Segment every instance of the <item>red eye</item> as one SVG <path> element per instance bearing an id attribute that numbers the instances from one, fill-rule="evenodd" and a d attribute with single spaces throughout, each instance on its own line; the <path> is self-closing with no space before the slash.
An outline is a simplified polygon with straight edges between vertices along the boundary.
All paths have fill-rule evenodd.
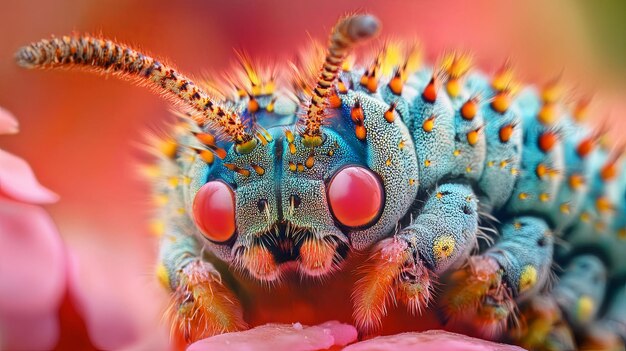
<path id="1" fill-rule="evenodd" d="M 379 178 L 371 171 L 362 167 L 351 166 L 342 169 L 333 176 L 328 186 L 328 200 L 331 211 L 338 222 L 348 227 L 361 227 L 372 223 L 379 215 L 383 207 L 384 197 L 384 193 Z"/>
<path id="2" fill-rule="evenodd" d="M 193 218 L 198 228 L 207 239 L 217 242 L 224 242 L 229 240 L 235 232 L 235 200 L 233 191 L 229 186 L 220 181 L 211 181 L 201 187 L 195 197 L 193 204 Z"/>

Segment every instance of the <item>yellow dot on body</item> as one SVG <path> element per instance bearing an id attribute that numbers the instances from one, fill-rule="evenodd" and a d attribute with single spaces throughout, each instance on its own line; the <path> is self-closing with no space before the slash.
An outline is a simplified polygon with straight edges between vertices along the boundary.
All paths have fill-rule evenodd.
<path id="1" fill-rule="evenodd" d="M 171 288 L 170 287 L 170 280 L 168 272 L 165 266 L 161 263 L 159 264 L 158 264 L 155 271 L 156 275 L 157 278 L 161 285 L 167 289 Z"/>
<path id="2" fill-rule="evenodd" d="M 542 202 L 546 202 L 550 200 L 550 195 L 547 193 L 541 193 L 539 196 L 540 201 Z"/>
<path id="3" fill-rule="evenodd" d="M 592 298 L 586 295 L 582 295 L 576 302 L 576 316 L 579 321 L 589 321 L 593 317 L 593 313 L 595 308 L 595 304 Z"/>
<path id="4" fill-rule="evenodd" d="M 565 203 L 564 203 L 560 205 L 560 211 L 565 214 L 569 214 L 571 213 L 571 209 L 569 204 Z"/>
<path id="5" fill-rule="evenodd" d="M 523 267 L 520 277 L 519 286 L 520 293 L 526 291 L 532 288 L 536 284 L 537 280 L 537 271 L 535 267 L 531 265 L 527 265 Z"/>
<path id="6" fill-rule="evenodd" d="M 523 227 L 522 226 L 521 222 L 517 221 L 516 220 L 513 224 L 515 230 L 519 230 Z"/>
<path id="7" fill-rule="evenodd" d="M 524 200 L 528 199 L 529 195 L 526 193 L 524 192 L 520 192 L 522 193 L 519 193 L 518 197 L 520 200 Z"/>
<path id="8" fill-rule="evenodd" d="M 391 158 L 388 158 L 385 162 L 386 166 L 391 166 L 392 163 Z"/>
<path id="9" fill-rule="evenodd" d="M 436 239 L 433 246 L 433 252 L 437 260 L 445 260 L 453 254 L 455 247 L 455 239 L 450 235 L 445 235 Z"/>
<path id="10" fill-rule="evenodd" d="M 459 149 L 455 149 L 457 150 L 454 150 L 453 154 L 455 157 L 460 155 L 461 151 Z"/>
<path id="11" fill-rule="evenodd" d="M 590 220 L 590 214 L 587 212 L 582 212 L 580 216 L 580 220 L 583 222 L 589 222 Z"/>
<path id="12" fill-rule="evenodd" d="M 409 185 L 412 186 L 415 184 L 415 180 L 411 178 L 410 180 L 409 178 Z"/>
<path id="13" fill-rule="evenodd" d="M 465 170 L 467 172 L 465 173 L 470 173 L 472 172 L 472 168 L 469 166 L 467 166 Z"/>
<path id="14" fill-rule="evenodd" d="M 441 192 L 437 192 L 436 195 L 437 198 L 440 199 L 444 196 L 443 195 Z"/>
<path id="15" fill-rule="evenodd" d="M 164 234 L 165 230 L 165 224 L 163 221 L 159 220 L 152 220 L 149 227 L 151 233 L 158 237 L 160 237 Z"/>
<path id="16" fill-rule="evenodd" d="M 494 161 L 488 161 L 487 166 L 488 167 L 493 167 L 494 165 Z"/>
<path id="17" fill-rule="evenodd" d="M 427 160 L 424 161 L 424 165 L 425 167 L 429 167 L 431 165 L 431 161 L 427 159 Z"/>
<path id="18" fill-rule="evenodd" d="M 500 162 L 500 168 L 505 168 L 508 164 L 508 162 L 504 160 Z"/>

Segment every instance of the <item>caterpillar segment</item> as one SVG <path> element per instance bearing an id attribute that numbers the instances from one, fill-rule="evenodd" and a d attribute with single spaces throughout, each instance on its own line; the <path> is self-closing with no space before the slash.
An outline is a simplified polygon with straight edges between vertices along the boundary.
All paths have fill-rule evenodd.
<path id="1" fill-rule="evenodd" d="M 454 52 L 444 56 L 436 66 L 422 65 L 419 50 L 389 42 L 371 56 L 351 57 L 352 48 L 377 34 L 381 26 L 372 15 L 352 15 L 341 18 L 332 31 L 326 53 L 315 53 L 288 68 L 291 79 L 282 80 L 279 65 L 267 69 L 239 53 L 240 67 L 222 83 L 194 84 L 190 79 L 158 61 L 120 44 L 87 36 L 61 37 L 30 44 L 17 52 L 17 62 L 24 67 L 75 67 L 128 78 L 162 93 L 184 109 L 170 136 L 154 144 L 158 160 L 144 171 L 152 181 L 156 211 L 153 227 L 160 243 L 157 276 L 173 297 L 168 312 L 174 331 L 190 342 L 209 335 L 247 328 L 236 283 L 245 276 L 269 286 L 289 282 L 292 275 L 321 278 L 343 268 L 343 262 L 355 252 L 366 252 L 352 292 L 353 320 L 363 334 L 376 333 L 397 301 L 416 316 L 431 308 L 446 328 L 517 343 L 535 350 L 569 350 L 585 346 L 620 349 L 626 340 L 624 283 L 626 279 L 626 186 L 620 149 L 609 149 L 600 142 L 600 132 L 584 125 L 589 103 L 586 98 L 571 108 L 564 103 L 562 84 L 554 80 L 538 89 L 519 83 L 508 61 L 491 76 L 474 69 L 470 54 Z"/>

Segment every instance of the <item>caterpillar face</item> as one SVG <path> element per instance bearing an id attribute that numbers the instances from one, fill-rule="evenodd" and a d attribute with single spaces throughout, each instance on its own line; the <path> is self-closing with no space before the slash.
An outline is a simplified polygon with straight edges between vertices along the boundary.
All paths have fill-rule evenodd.
<path id="1" fill-rule="evenodd" d="M 624 296 L 626 237 L 624 224 L 626 181 L 621 172 L 621 152 L 602 147 L 598 135 L 582 125 L 587 100 L 570 109 L 564 104 L 557 81 L 540 88 L 521 87 L 507 64 L 492 76 L 471 69 L 471 60 L 467 54 L 452 53 L 434 67 L 417 65 L 411 49 L 403 57 L 392 43 L 353 66 L 348 58 L 354 45 L 377 34 L 379 22 L 367 14 L 343 17 L 333 29 L 324 60 L 311 55 L 316 67 L 293 63 L 288 83 L 278 79 L 274 71 L 260 69 L 241 54 L 242 71 L 221 89 L 222 100 L 213 97 L 187 77 L 152 58 L 112 42 L 88 37 L 66 37 L 31 44 L 17 53 L 18 62 L 25 67 L 77 65 L 133 77 L 189 107 L 169 138 L 157 144 L 157 173 L 152 182 L 162 228 L 158 276 L 173 295 L 172 321 L 189 341 L 246 327 L 236 294 L 222 281 L 222 274 L 204 254 L 207 249 L 235 271 L 244 271 L 260 282 L 275 281 L 294 269 L 306 276 L 322 276 L 337 269 L 353 251 L 367 251 L 370 257 L 361 263 L 352 296 L 354 322 L 363 334 L 380 329 L 391 304 L 403 303 L 413 315 L 429 308 L 435 309 L 443 327 L 516 342 L 533 349 L 569 349 L 586 339 L 596 344 L 606 334 L 613 344 L 626 339 L 626 305 Z M 555 264 L 571 263 L 552 289 Z M 598 326 L 606 326 L 607 333 L 598 333 Z M 522 317 L 528 328 L 519 328 Z"/>

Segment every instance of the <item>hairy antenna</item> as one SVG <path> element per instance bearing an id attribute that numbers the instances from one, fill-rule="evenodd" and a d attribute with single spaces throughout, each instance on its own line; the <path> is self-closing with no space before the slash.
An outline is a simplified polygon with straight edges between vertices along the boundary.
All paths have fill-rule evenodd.
<path id="1" fill-rule="evenodd" d="M 327 103 L 326 98 L 327 94 L 337 78 L 339 71 L 344 60 L 354 45 L 359 42 L 374 36 L 379 32 L 380 25 L 377 19 L 371 15 L 356 15 L 343 18 L 336 24 L 331 34 L 325 60 L 313 91 L 310 105 L 304 120 L 305 128 L 302 133 L 303 141 L 307 146 L 316 146 L 320 145 L 322 141 L 320 129 L 324 116 L 324 112 Z"/>
<path id="2" fill-rule="evenodd" d="M 125 46 L 107 40 L 86 36 L 65 36 L 61 38 L 44 39 L 21 48 L 16 54 L 16 60 L 19 65 L 26 68 L 51 68 L 69 66 L 83 67 L 101 73 L 112 73 L 136 79 L 140 84 L 145 84 L 158 91 L 176 97 L 176 101 L 184 103 L 200 113 L 196 120 L 201 126 L 209 124 L 230 137 L 238 146 L 247 149 L 254 146 L 255 141 L 245 128 L 237 114 L 215 104 L 209 95 L 188 78 L 169 67 L 152 58 Z"/>

